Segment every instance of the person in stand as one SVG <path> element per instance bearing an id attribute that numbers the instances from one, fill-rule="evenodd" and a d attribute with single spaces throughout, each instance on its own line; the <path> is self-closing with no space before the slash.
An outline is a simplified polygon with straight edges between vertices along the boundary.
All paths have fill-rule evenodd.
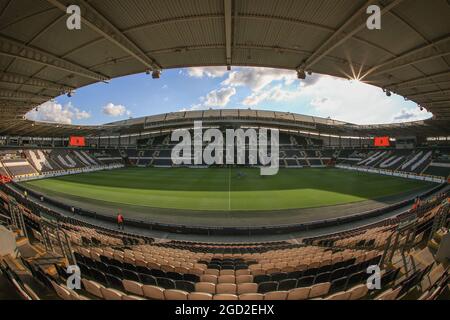
<path id="1" fill-rule="evenodd" d="M 117 221 L 119 231 L 120 230 L 124 230 L 124 220 L 122 215 L 120 211 L 119 212 L 117 216 Z"/>

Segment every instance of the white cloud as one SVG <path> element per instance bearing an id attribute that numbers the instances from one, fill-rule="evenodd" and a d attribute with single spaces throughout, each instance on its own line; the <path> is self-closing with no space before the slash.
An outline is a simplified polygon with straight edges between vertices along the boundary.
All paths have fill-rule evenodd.
<path id="1" fill-rule="evenodd" d="M 193 68 L 188 68 L 187 71 L 188 76 L 196 78 L 201 78 L 205 77 L 214 78 L 218 78 L 222 77 L 226 74 L 227 70 L 226 67 L 191 67 Z"/>
<path id="2" fill-rule="evenodd" d="M 352 81 L 326 76 L 322 76 L 315 84 L 301 88 L 301 93 L 300 97 L 310 101 L 310 105 L 315 115 L 358 124 L 378 124 L 416 120 L 429 118 L 431 114 L 424 112 L 420 112 L 415 104 L 411 102 L 405 102 L 402 97 L 395 95 L 387 97 L 380 88 L 362 83 L 358 81 Z"/>
<path id="3" fill-rule="evenodd" d="M 283 81 L 284 85 L 289 85 L 293 83 L 297 78 L 296 72 L 291 70 L 276 69 L 270 68 L 261 68 L 241 68 L 237 70 L 230 73 L 227 79 L 222 82 L 223 85 L 237 87 L 247 87 L 254 91 L 259 91 L 263 89 L 270 84 L 275 81 Z"/>
<path id="4" fill-rule="evenodd" d="M 39 106 L 35 109 L 27 113 L 25 117 L 30 120 L 37 121 L 54 122 L 64 124 L 72 124 L 72 120 L 80 120 L 87 119 L 91 117 L 90 113 L 86 111 L 83 111 L 73 106 L 70 102 L 64 106 L 54 101 L 49 101 Z"/>
<path id="5" fill-rule="evenodd" d="M 223 107 L 227 106 L 231 99 L 236 93 L 236 88 L 226 87 L 218 90 L 214 90 L 208 93 L 206 97 L 204 99 L 204 106 L 207 107 Z"/>
<path id="6" fill-rule="evenodd" d="M 107 115 L 108 116 L 116 117 L 125 115 L 129 116 L 132 114 L 131 113 L 125 106 L 121 105 L 116 105 L 112 103 L 109 103 L 103 107 L 102 110 L 103 114 Z"/>

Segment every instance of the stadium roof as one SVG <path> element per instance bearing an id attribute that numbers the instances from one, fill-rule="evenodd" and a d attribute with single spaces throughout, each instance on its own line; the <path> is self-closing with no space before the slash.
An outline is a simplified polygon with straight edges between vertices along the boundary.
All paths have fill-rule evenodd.
<path id="1" fill-rule="evenodd" d="M 107 128 L 99 126 L 89 127 L 38 124 L 22 119 L 26 112 L 48 100 L 83 86 L 125 75 L 180 67 L 225 65 L 230 66 L 258 66 L 282 68 L 359 79 L 403 96 L 423 106 L 434 114 L 434 120 L 395 126 L 421 129 L 431 127 L 441 135 L 448 135 L 450 125 L 450 2 L 445 0 L 382 0 L 378 1 L 330 0 L 149 0 L 90 0 L 0 0 L 0 134 L 45 135 L 67 134 L 79 128 L 92 133 Z M 69 30 L 66 25 L 66 7 L 75 3 L 81 7 L 82 30 Z M 367 6 L 378 3 L 382 11 L 381 30 L 369 30 L 366 26 Z M 373 127 L 361 126 L 359 130 L 374 130 Z M 51 128 L 42 130 L 43 125 Z"/>

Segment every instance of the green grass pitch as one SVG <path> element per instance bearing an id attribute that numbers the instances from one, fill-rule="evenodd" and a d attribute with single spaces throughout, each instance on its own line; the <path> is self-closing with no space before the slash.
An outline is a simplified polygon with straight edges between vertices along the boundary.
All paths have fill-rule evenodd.
<path id="1" fill-rule="evenodd" d="M 130 205 L 135 206 L 195 210 L 222 211 L 277 210 L 328 206 L 381 198 L 433 186 L 432 184 L 414 180 L 336 169 L 281 169 L 277 175 L 261 177 L 258 169 L 239 169 L 219 168 L 201 169 L 175 168 L 128 168 L 109 171 L 104 171 L 31 181 L 23 184 L 49 196 L 75 197 L 83 202 L 100 201 L 120 207 Z"/>

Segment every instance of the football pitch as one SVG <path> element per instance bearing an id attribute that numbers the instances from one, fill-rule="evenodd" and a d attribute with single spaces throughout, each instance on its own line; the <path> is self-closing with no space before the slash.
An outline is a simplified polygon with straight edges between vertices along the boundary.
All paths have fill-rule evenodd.
<path id="1" fill-rule="evenodd" d="M 250 211 L 296 209 L 329 206 L 383 198 L 432 187 L 433 184 L 415 180 L 337 169 L 316 169 L 312 168 L 296 169 L 281 169 L 276 176 L 259 176 L 259 169 L 218 168 L 200 169 L 178 168 L 126 168 L 109 171 L 103 171 L 38 180 L 22 183 L 26 187 L 51 197 L 74 199 L 87 205 L 103 203 L 119 208 L 138 207 L 192 210 L 201 211 Z"/>

